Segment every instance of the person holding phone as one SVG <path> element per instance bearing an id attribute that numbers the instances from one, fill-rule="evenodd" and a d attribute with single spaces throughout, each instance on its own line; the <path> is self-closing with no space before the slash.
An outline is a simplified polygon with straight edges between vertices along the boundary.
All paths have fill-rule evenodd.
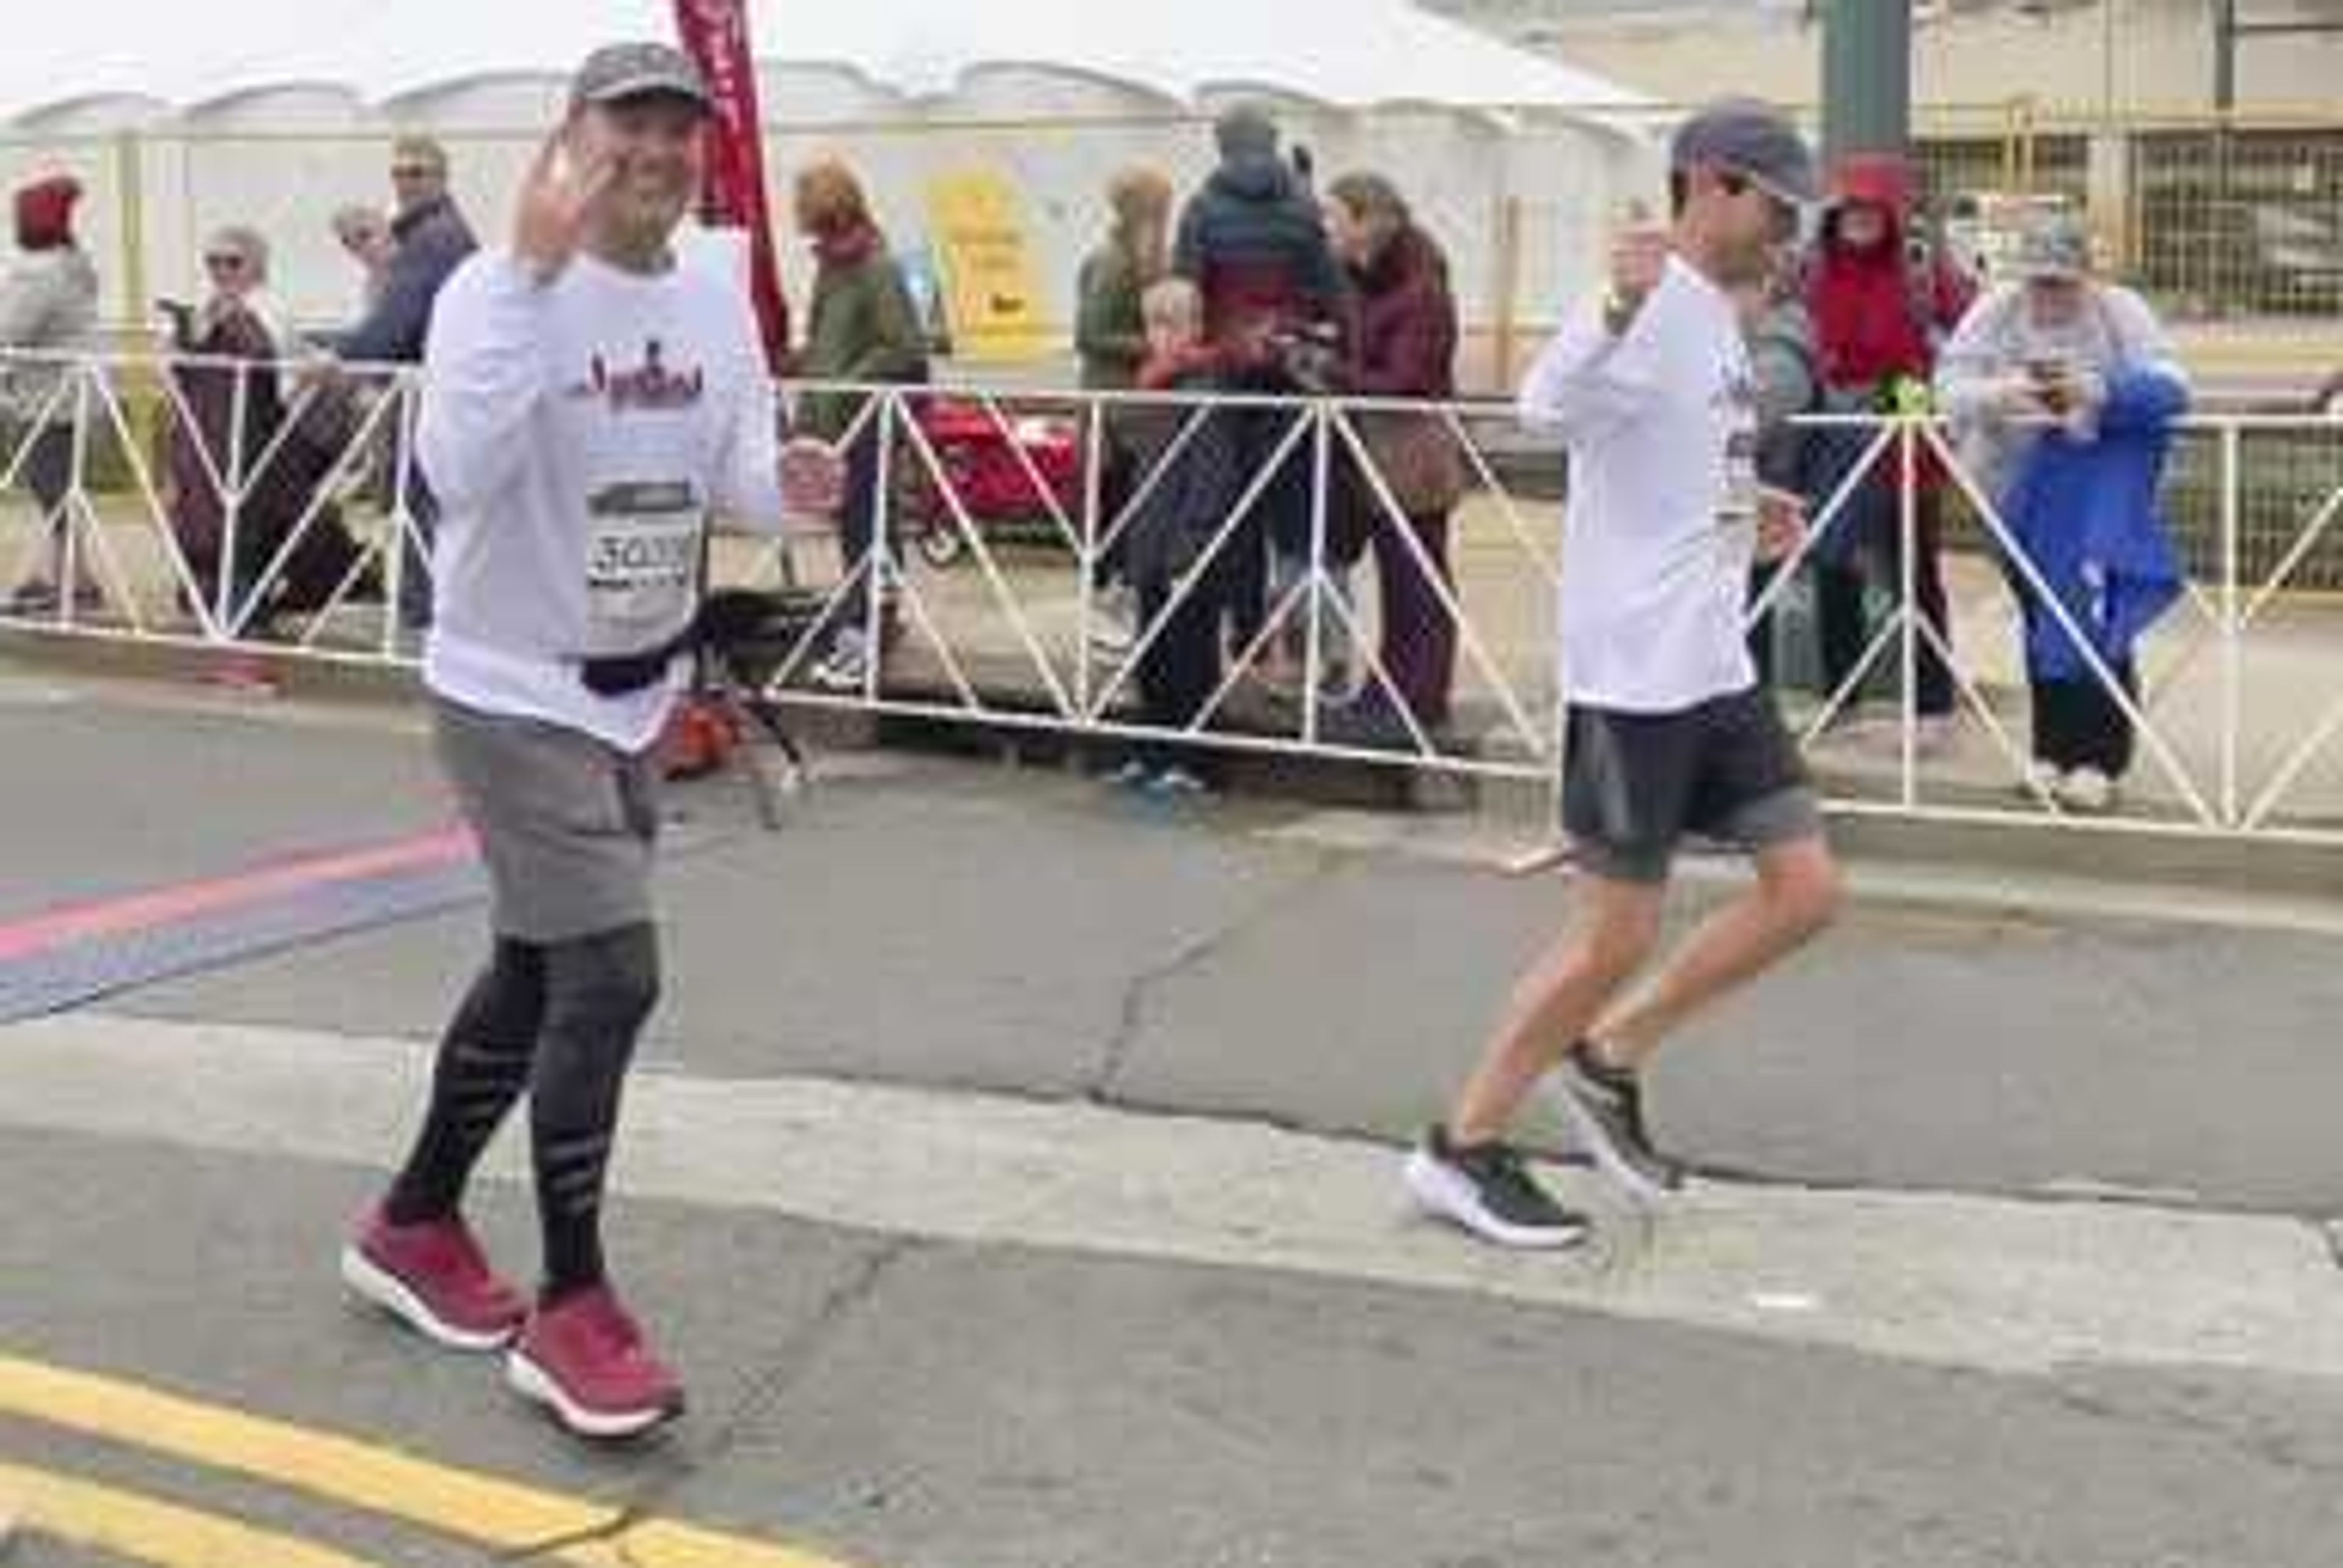
<path id="1" fill-rule="evenodd" d="M 341 1257 L 347 1285 L 437 1342 L 465 1351 L 505 1350 L 508 1381 L 579 1435 L 619 1438 L 649 1430 L 682 1411 L 682 1387 L 608 1282 L 600 1221 L 623 1079 L 660 984 L 649 877 L 659 816 L 654 749 L 686 676 L 684 652 L 699 608 L 702 536 L 717 516 L 777 531 L 788 486 L 835 495 L 833 466 L 795 444 L 785 461 L 757 325 L 747 294 L 710 270 L 679 265 L 672 237 L 699 190 L 708 91 L 688 56 L 648 42 L 598 49 L 574 76 L 568 117 L 538 152 L 520 190 L 509 247 L 466 261 L 439 297 L 425 354 L 418 446 L 443 508 L 426 667 L 438 753 L 488 874 L 493 948 L 440 1044 L 420 1131 L 389 1191 L 359 1222 Z M 526 1092 L 543 1250 L 542 1279 L 532 1301 L 495 1273 L 459 1211 L 467 1182 L 488 1141 Z"/>
<path id="2" fill-rule="evenodd" d="M 2111 810 L 2135 752 L 2136 642 L 2181 592 L 2180 561 L 2158 508 L 2158 489 L 2174 422 L 2187 409 L 2190 384 L 2160 323 L 2139 294 L 2094 276 L 2087 230 L 2073 213 L 2038 214 L 2020 237 L 2014 278 L 1981 298 L 1963 321 L 1942 357 L 1938 393 L 1958 438 L 1965 468 L 1999 514 L 2007 576 L 2024 613 L 2034 759 L 2026 788 L 2078 812 Z"/>
<path id="3" fill-rule="evenodd" d="M 1766 970 L 1825 928 L 1835 912 L 1841 881 L 1797 751 L 1758 680 L 1742 629 L 1752 559 L 1793 549 L 1805 526 L 1796 498 L 1758 483 L 1759 400 L 1738 297 L 1764 285 L 1816 192 L 1813 156 L 1792 125 L 1764 105 L 1730 99 L 1693 115 L 1671 143 L 1671 225 L 1631 228 L 1614 247 L 1608 292 L 1578 306 L 1531 368 L 1518 402 L 1525 424 L 1561 434 L 1572 479 L 1564 526 L 1560 683 L 1568 706 L 1564 811 L 1581 879 L 1575 926 L 1519 980 L 1504 1017 L 1444 1120 L 1429 1129 L 1405 1163 L 1405 1181 L 1424 1210 L 1501 1246 L 1564 1247 L 1584 1241 L 1589 1225 L 1541 1188 L 1504 1133 L 1526 1099 L 1550 1074 L 1574 1132 L 1602 1171 L 1638 1201 L 1657 1202 L 1681 1184 L 1681 1167 L 1655 1148 L 1643 1117 L 1640 1073 L 1673 1030 L 1700 1008 Z M 1756 883 L 1708 920 L 1636 998 L 1627 988 L 1656 950 L 1673 854 L 1694 831 L 1736 843 L 1755 860 Z"/>

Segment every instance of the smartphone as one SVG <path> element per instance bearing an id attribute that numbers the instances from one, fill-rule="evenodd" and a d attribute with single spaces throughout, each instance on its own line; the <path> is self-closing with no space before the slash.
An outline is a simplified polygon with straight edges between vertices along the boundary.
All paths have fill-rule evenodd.
<path id="1" fill-rule="evenodd" d="M 2064 360 L 2040 359 L 2027 362 L 2026 370 L 2045 407 L 2055 415 L 2066 412 L 2070 398 L 2071 369 Z"/>

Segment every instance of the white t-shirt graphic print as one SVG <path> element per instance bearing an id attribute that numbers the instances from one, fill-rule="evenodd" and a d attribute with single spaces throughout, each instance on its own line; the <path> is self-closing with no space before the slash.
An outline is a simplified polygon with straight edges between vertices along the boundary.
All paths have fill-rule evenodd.
<path id="1" fill-rule="evenodd" d="M 1619 338 L 1604 332 L 1599 299 L 1579 307 L 1531 368 L 1518 399 L 1524 423 L 1561 433 L 1570 461 L 1559 618 L 1564 694 L 1573 702 L 1634 712 L 1677 712 L 1756 683 L 1742 628 L 1756 536 L 1756 388 L 1737 310 L 1729 297 L 1681 259 L 1671 257 L 1663 278 Z"/>

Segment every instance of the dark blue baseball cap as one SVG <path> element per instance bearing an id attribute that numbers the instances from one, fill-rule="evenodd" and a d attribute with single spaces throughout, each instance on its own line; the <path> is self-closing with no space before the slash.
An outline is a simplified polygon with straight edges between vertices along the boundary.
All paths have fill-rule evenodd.
<path id="1" fill-rule="evenodd" d="M 1733 98 L 1711 103 L 1678 127 L 1670 147 L 1671 168 L 1681 172 L 1704 164 L 1741 174 L 1780 200 L 1803 207 L 1820 200 L 1821 187 L 1813 151 L 1792 122 L 1775 107 L 1755 99 Z"/>

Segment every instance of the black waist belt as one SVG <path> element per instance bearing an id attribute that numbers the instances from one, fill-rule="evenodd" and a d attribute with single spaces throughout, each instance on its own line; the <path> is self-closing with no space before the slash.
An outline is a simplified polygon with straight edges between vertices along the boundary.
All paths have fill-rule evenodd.
<path id="1" fill-rule="evenodd" d="M 586 658 L 579 661 L 579 678 L 588 690 L 600 697 L 622 697 L 640 691 L 666 678 L 674 659 L 693 646 L 692 633 L 687 632 L 654 648 L 635 653 Z"/>
<path id="2" fill-rule="evenodd" d="M 580 681 L 598 697 L 621 697 L 643 690 L 665 678 L 675 658 L 705 648 L 720 654 L 753 641 L 789 620 L 789 596 L 746 589 L 719 589 L 704 597 L 689 626 L 660 645 L 633 653 L 584 658 L 579 660 Z"/>

